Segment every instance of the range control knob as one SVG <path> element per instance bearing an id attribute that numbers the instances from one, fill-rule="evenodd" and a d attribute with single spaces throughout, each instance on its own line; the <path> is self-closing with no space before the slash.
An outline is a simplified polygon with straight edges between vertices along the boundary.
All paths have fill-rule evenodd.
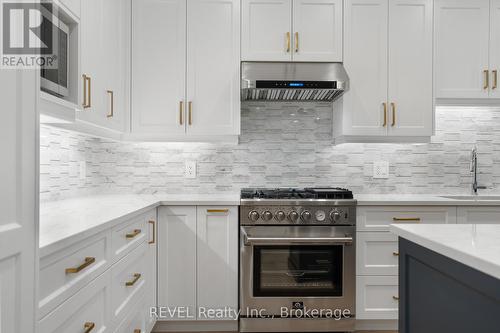
<path id="1" fill-rule="evenodd" d="M 341 212 L 335 209 L 336 210 L 333 210 L 330 214 L 330 219 L 334 222 L 338 222 L 341 218 Z"/>
<path id="2" fill-rule="evenodd" d="M 263 211 L 262 218 L 266 221 L 270 221 L 272 219 L 273 215 L 270 211 L 265 211 L 264 213 Z"/>
<path id="3" fill-rule="evenodd" d="M 275 215 L 276 220 L 280 221 L 280 222 L 284 220 L 286 218 L 286 214 L 282 211 L 278 211 Z"/>
<path id="4" fill-rule="evenodd" d="M 258 212 L 254 210 L 253 210 L 249 212 L 248 216 L 251 221 L 256 222 L 259 218 L 260 217 Z"/>
<path id="5" fill-rule="evenodd" d="M 302 212 L 301 217 L 304 222 L 307 222 L 311 220 L 312 216 L 310 212 L 306 210 Z"/>
<path id="6" fill-rule="evenodd" d="M 288 216 L 288 219 L 289 217 L 290 221 L 295 222 L 298 220 L 299 216 L 299 214 L 295 211 L 291 211 Z"/>

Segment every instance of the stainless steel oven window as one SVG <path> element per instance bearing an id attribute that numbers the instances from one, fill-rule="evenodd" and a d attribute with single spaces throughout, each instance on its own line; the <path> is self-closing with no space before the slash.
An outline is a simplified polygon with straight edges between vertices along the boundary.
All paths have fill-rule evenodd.
<path id="1" fill-rule="evenodd" d="M 339 245 L 329 246 L 296 245 L 292 246 L 254 246 L 253 297 L 289 297 L 293 296 L 300 297 L 341 297 L 343 293 L 343 246 Z"/>

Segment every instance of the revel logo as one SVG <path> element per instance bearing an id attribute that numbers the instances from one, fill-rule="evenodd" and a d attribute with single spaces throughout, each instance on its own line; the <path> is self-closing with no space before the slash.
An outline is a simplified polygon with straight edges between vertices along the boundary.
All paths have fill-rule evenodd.
<path id="1" fill-rule="evenodd" d="M 29 54 L 36 55 L 50 55 L 53 51 L 53 43 L 52 24 L 43 24 L 45 19 L 41 11 L 52 13 L 52 3 L 45 3 L 21 2 L 16 2 L 3 2 L 2 6 L 3 14 L 2 18 L 3 55 L 25 55 Z"/>

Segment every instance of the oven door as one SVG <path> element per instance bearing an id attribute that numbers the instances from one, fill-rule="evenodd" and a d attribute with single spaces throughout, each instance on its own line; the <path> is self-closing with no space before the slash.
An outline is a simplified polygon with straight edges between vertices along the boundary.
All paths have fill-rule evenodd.
<path id="1" fill-rule="evenodd" d="M 319 226 L 242 226 L 241 231 L 241 264 L 240 304 L 243 316 L 253 316 L 259 310 L 258 316 L 265 315 L 281 316 L 285 313 L 289 314 L 300 308 L 322 310 L 349 310 L 354 316 L 355 306 L 355 227 Z M 284 312 L 284 308 L 290 311 Z"/>

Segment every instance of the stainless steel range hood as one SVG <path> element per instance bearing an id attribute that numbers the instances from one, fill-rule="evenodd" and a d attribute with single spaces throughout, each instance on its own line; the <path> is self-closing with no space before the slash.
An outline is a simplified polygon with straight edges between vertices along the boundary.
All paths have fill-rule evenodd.
<path id="1" fill-rule="evenodd" d="M 347 88 L 348 80 L 347 74 L 342 64 L 336 63 L 265 62 L 242 62 L 241 69 L 242 80 L 241 93 L 241 101 L 323 101 L 330 102 L 335 100 L 341 96 Z"/>

